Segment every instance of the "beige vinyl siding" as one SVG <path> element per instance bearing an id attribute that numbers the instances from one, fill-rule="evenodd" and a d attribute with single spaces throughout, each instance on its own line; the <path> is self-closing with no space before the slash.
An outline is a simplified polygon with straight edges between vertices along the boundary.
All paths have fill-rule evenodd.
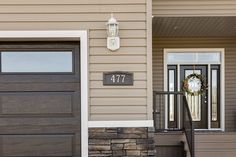
<path id="1" fill-rule="evenodd" d="M 131 119 L 132 121 L 134 118 L 132 117 L 135 117 L 135 121 L 136 120 L 141 120 L 146 119 L 147 115 L 144 113 L 133 113 L 135 114 L 128 113 L 130 114 L 124 113 L 112 113 L 112 120 L 116 120 L 127 121 L 127 119 Z M 100 114 L 96 113 L 98 114 L 91 114 L 91 119 L 93 119 L 97 121 L 111 120 L 109 119 L 111 119 L 111 115 L 109 114 L 103 114 L 105 113 Z"/>
<path id="2" fill-rule="evenodd" d="M 207 133 L 201 132 L 195 132 L 195 156 L 198 157 L 235 157 L 236 151 L 236 133 L 234 132 L 211 132 Z M 154 140 L 157 147 L 160 146 L 164 146 L 168 147 L 176 145 L 180 145 L 180 142 L 183 141 L 185 142 L 185 150 L 187 150 L 189 154 L 189 152 L 187 146 L 186 136 L 182 133 L 156 133 L 154 137 Z"/>
<path id="3" fill-rule="evenodd" d="M 107 0 L 42 0 L 38 1 L 26 0 L 0 0 L 0 30 L 88 30 L 89 40 L 89 93 L 90 97 L 89 104 L 90 120 L 144 120 L 151 119 L 151 114 L 150 109 L 152 106 L 148 99 L 151 99 L 151 94 L 148 95 L 148 90 L 149 89 L 147 81 L 149 77 L 147 72 L 148 66 L 147 59 L 151 59 L 146 52 L 152 48 L 147 46 L 147 39 L 151 34 L 147 32 L 148 25 L 147 10 L 147 0 L 121 0 L 117 1 Z M 115 52 L 110 52 L 106 47 L 106 23 L 112 12 L 120 24 L 120 28 L 121 48 Z M 134 73 L 134 86 L 127 86 L 123 87 L 115 86 L 103 86 L 103 72 L 108 72 L 110 71 L 126 71 Z"/>
<path id="4" fill-rule="evenodd" d="M 236 129 L 236 122 L 235 124 L 236 116 L 236 104 L 235 106 L 236 98 L 236 67 L 236 39 L 228 39 L 206 38 L 197 38 L 193 39 L 193 38 L 186 39 L 182 38 L 162 39 L 154 38 L 153 41 L 153 86 L 154 90 L 161 91 L 163 90 L 163 49 L 166 48 L 225 48 L 225 123 L 226 131 L 235 131 Z"/>
<path id="5" fill-rule="evenodd" d="M 204 133 L 199 133 L 195 135 L 195 145 L 196 157 L 235 157 L 236 151 L 236 134 L 231 132 L 232 133 L 212 133 L 208 134 Z"/>
<path id="6" fill-rule="evenodd" d="M 163 78 L 164 72 L 164 62 L 163 49 L 157 47 L 156 43 L 155 42 L 154 40 L 153 45 L 153 90 L 156 91 L 163 91 L 164 89 L 164 76 Z"/>
<path id="7" fill-rule="evenodd" d="M 10 4 L 14 5 L 18 4 L 21 5 L 19 4 L 25 5 L 34 4 L 38 5 L 47 4 L 66 5 L 80 4 L 81 5 L 91 4 L 92 5 L 107 5 L 109 4 L 114 5 L 129 4 L 141 4 L 145 3 L 145 0 L 136 0 L 135 3 L 132 1 L 134 0 L 119 1 L 101 0 L 89 0 L 91 1 L 85 0 L 52 0 L 43 0 L 39 1 L 25 0 L 1 0 L 1 4 L 5 4 L 3 5 Z"/>
<path id="8" fill-rule="evenodd" d="M 234 0 L 152 0 L 153 2 L 153 15 L 161 17 L 168 17 L 187 16 L 235 16 L 236 12 L 236 1 Z"/>

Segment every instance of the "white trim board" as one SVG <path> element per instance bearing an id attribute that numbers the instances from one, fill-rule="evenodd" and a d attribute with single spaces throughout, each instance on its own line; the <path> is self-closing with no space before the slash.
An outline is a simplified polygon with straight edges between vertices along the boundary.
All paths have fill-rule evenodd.
<path id="1" fill-rule="evenodd" d="M 221 82 L 220 81 L 221 89 L 221 106 L 220 104 L 221 112 L 220 114 L 221 118 L 221 123 L 220 121 L 221 127 L 219 128 L 211 128 L 210 123 L 210 115 L 211 111 L 209 105 L 208 106 L 208 128 L 206 129 L 196 129 L 199 130 L 216 130 L 225 131 L 225 49 L 223 48 L 164 48 L 164 63 L 163 67 L 164 71 L 164 90 L 167 90 L 167 64 L 176 65 L 178 65 L 177 66 L 179 70 L 180 65 L 193 65 L 191 64 L 200 65 L 208 65 L 208 69 L 209 69 L 209 65 L 213 64 L 220 64 Z M 173 53 L 182 53 L 197 52 L 201 53 L 208 52 L 220 52 L 221 56 L 221 58 L 220 62 L 214 62 L 196 63 L 192 63 L 187 61 L 182 63 L 179 62 L 167 63 L 167 54 L 172 52 Z M 168 113 L 167 112 L 167 104 L 165 104 L 165 126 L 166 130 L 168 128 L 167 123 L 168 123 L 167 118 Z M 178 90 L 180 90 L 180 81 L 178 81 Z M 178 77 L 177 75 L 178 80 L 180 79 L 179 72 L 178 73 Z M 208 101 L 208 104 L 210 104 L 210 101 Z"/>
<path id="2" fill-rule="evenodd" d="M 0 31 L 0 40 L 18 41 L 37 40 L 41 40 L 45 41 L 58 39 L 56 40 L 69 40 L 80 41 L 81 67 L 81 119 L 81 156 L 84 157 L 88 157 L 88 123 L 87 125 L 88 119 L 88 41 L 87 30 L 77 30 L 69 31 L 71 30 L 44 31 L 38 30 L 35 30 L 31 31 Z"/>
<path id="3" fill-rule="evenodd" d="M 138 121 L 89 121 L 88 123 L 88 127 L 91 128 L 97 128 L 112 127 L 110 128 L 119 127 L 126 127 L 124 128 L 133 127 L 153 127 L 154 125 L 153 120 L 146 120 L 142 121 L 136 120 Z"/>
<path id="4" fill-rule="evenodd" d="M 67 30 L 61 30 L 53 31 L 55 30 L 50 31 L 36 30 L 32 30 L 30 31 L 0 31 L 0 40 L 3 39 L 5 40 L 26 41 L 30 39 L 35 40 L 42 40 L 44 41 L 57 39 L 58 40 L 64 40 L 62 41 L 68 40 L 72 41 L 70 40 L 78 41 L 85 35 L 85 31 L 88 32 L 85 30 L 73 30 L 75 31 Z"/>

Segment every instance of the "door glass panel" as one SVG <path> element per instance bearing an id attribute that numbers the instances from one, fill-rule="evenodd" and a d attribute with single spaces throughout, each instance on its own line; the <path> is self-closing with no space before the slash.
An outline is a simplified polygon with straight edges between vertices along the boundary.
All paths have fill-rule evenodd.
<path id="1" fill-rule="evenodd" d="M 36 51 L 38 52 L 2 52 L 1 55 L 1 72 L 24 72 L 22 73 L 39 72 L 73 72 L 73 65 L 72 61 L 73 59 L 72 52 L 68 51 L 58 52 L 40 52 Z"/>
<path id="2" fill-rule="evenodd" d="M 194 121 L 201 121 L 201 95 L 195 96 L 193 96 L 186 94 L 186 96 L 188 103 L 191 114 Z M 194 73 L 201 74 L 201 71 L 199 70 L 185 70 L 185 78 L 189 75 Z"/>
<path id="3" fill-rule="evenodd" d="M 217 103 L 218 105 L 217 98 L 217 89 L 218 91 L 217 86 L 217 78 L 218 80 L 217 75 L 217 70 L 212 70 L 212 80 L 211 84 L 212 92 L 212 121 L 217 121 Z"/>
<path id="4" fill-rule="evenodd" d="M 169 119 L 170 121 L 174 121 L 174 117 L 175 115 L 174 111 L 175 109 L 174 105 L 175 101 L 174 103 L 175 99 L 174 101 L 174 95 L 170 95 L 169 98 Z M 175 71 L 173 70 L 169 70 L 169 91 L 173 92 L 175 89 L 174 90 L 175 86 L 175 79 L 174 81 L 175 77 Z"/>

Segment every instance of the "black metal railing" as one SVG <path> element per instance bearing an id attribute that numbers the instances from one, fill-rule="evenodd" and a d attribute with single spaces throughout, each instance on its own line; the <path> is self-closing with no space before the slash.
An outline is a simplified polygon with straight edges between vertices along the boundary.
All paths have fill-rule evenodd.
<path id="1" fill-rule="evenodd" d="M 180 114 L 178 107 L 179 102 L 182 100 L 183 94 L 182 92 L 166 92 L 154 91 L 153 94 L 153 104 L 154 102 L 153 109 L 153 114 L 155 126 L 155 131 L 158 132 L 166 131 L 171 130 L 181 130 L 182 128 L 180 125 L 181 120 L 180 119 L 181 115 Z M 170 120 L 169 115 L 167 110 L 169 110 L 171 102 L 170 104 L 170 99 L 171 97 L 174 101 L 172 105 L 174 105 L 174 109 L 173 114 L 174 112 L 173 120 Z M 168 117 L 167 119 L 165 118 Z"/>
<path id="2" fill-rule="evenodd" d="M 186 97 L 184 95 L 183 100 L 183 130 L 184 130 L 187 141 L 189 148 L 191 156 L 192 157 L 194 157 L 194 126 L 190 110 L 188 104 Z"/>
<path id="3" fill-rule="evenodd" d="M 172 131 L 179 130 L 177 131 L 182 131 L 185 133 L 188 145 L 190 151 L 191 157 L 194 157 L 194 124 L 191 115 L 187 100 L 183 92 L 172 92 L 154 91 L 153 94 L 153 104 L 154 102 L 153 109 L 153 114 L 155 131 L 158 132 Z M 171 120 L 169 113 L 170 105 L 172 105 L 172 111 L 173 109 L 175 110 L 171 112 L 175 114 L 174 115 Z M 172 101 L 169 100 L 172 99 Z"/>

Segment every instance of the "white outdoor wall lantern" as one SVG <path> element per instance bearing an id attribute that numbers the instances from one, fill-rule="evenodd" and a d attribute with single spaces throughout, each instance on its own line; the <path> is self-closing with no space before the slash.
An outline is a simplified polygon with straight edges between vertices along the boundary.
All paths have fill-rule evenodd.
<path id="1" fill-rule="evenodd" d="M 111 14 L 111 16 L 106 25 L 107 25 L 107 36 L 108 34 L 107 41 L 107 48 L 112 51 L 118 50 L 120 47 L 120 39 L 118 35 L 119 35 L 119 24 L 115 18 L 114 19 L 113 14 Z"/>

